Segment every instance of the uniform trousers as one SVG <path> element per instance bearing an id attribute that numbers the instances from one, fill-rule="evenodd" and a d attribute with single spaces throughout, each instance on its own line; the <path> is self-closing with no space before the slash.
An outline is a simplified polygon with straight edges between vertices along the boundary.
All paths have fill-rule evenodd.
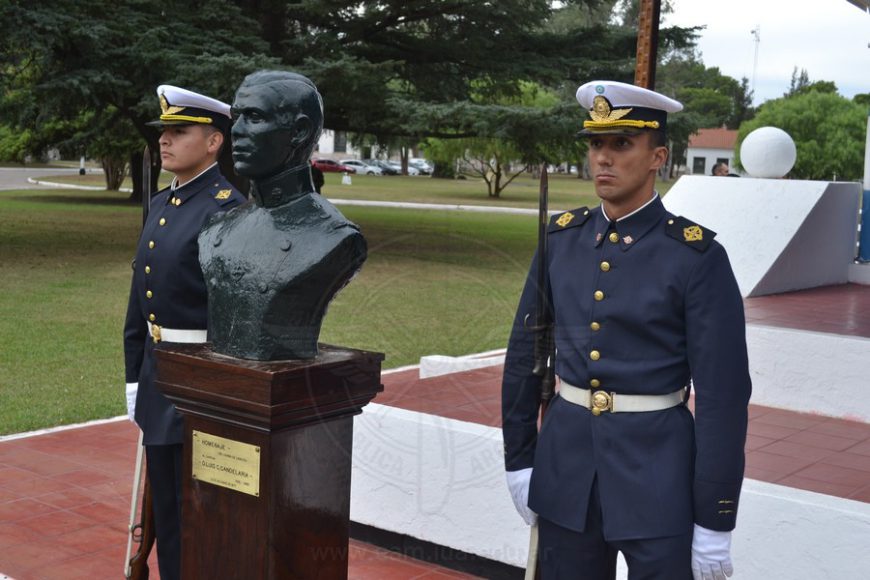
<path id="1" fill-rule="evenodd" d="M 182 444 L 171 445 L 146 445 L 147 472 L 152 495 L 158 565 L 161 580 L 181 580 L 181 518 L 182 496 Z"/>
<path id="2" fill-rule="evenodd" d="M 692 531 L 679 536 L 632 540 L 606 541 L 603 535 L 602 514 L 597 477 L 592 487 L 585 531 L 577 532 L 560 526 L 543 518 L 538 517 L 539 535 L 539 564 L 542 580 L 614 580 L 616 573 L 617 552 L 622 552 L 629 569 L 629 580 L 692 580 L 691 557 Z"/>

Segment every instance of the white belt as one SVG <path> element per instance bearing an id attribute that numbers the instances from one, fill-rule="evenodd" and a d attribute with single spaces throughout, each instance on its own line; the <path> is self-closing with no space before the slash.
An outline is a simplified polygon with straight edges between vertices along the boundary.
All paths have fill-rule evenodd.
<path id="1" fill-rule="evenodd" d="M 686 389 L 682 388 L 674 392 L 662 395 L 640 395 L 618 394 L 601 390 L 592 390 L 576 387 L 562 380 L 559 393 L 564 400 L 591 410 L 594 415 L 598 415 L 603 412 L 647 412 L 667 409 L 683 403 Z"/>
<path id="2" fill-rule="evenodd" d="M 185 343 L 205 343 L 207 340 L 207 330 L 170 329 L 148 322 L 148 331 L 155 344 L 160 342 Z"/>

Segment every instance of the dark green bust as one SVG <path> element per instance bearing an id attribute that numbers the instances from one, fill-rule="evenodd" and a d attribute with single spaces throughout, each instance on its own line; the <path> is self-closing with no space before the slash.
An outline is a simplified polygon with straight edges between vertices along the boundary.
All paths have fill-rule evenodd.
<path id="1" fill-rule="evenodd" d="M 314 83 L 300 74 L 281 71 L 261 71 L 247 76 L 237 91 L 233 105 L 232 150 L 235 171 L 251 180 L 253 201 L 214 218 L 199 235 L 200 260 L 209 293 L 209 337 L 215 352 L 255 360 L 315 358 L 322 320 L 331 299 L 358 272 L 366 257 L 366 243 L 357 226 L 346 219 L 333 205 L 314 191 L 309 159 L 322 131 L 323 103 Z"/>

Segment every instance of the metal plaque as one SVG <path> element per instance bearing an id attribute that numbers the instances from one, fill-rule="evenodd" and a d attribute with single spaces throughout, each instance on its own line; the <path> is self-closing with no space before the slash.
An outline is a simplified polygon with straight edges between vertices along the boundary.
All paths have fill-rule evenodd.
<path id="1" fill-rule="evenodd" d="M 192 479 L 202 481 L 258 497 L 260 493 L 259 477 L 260 471 L 260 447 L 194 430 L 192 436 Z"/>

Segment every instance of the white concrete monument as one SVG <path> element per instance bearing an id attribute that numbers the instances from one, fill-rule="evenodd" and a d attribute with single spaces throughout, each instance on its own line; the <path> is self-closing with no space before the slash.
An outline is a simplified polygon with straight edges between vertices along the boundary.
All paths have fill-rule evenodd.
<path id="1" fill-rule="evenodd" d="M 856 256 L 857 230 L 862 184 L 780 179 L 795 163 L 795 144 L 783 130 L 765 126 L 747 135 L 741 148 L 741 164 L 753 175 L 767 177 L 735 178 L 704 176 L 683 176 L 662 200 L 669 211 L 695 221 L 719 234 L 716 239 L 727 249 L 743 297 L 771 294 L 849 282 L 850 266 Z"/>

